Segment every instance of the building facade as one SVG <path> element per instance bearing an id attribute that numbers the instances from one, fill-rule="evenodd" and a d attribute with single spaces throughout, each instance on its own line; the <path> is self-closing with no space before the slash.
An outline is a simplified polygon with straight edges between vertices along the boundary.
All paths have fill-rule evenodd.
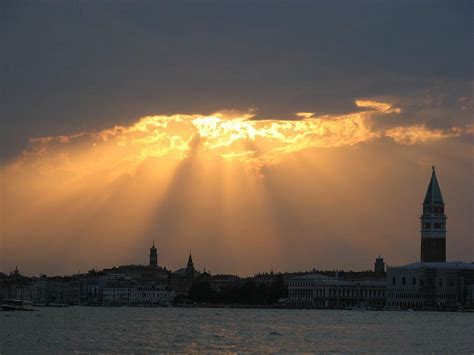
<path id="1" fill-rule="evenodd" d="M 103 303 L 109 305 L 157 305 L 166 306 L 171 304 L 174 300 L 176 292 L 167 290 L 165 287 L 149 287 L 133 286 L 123 287 L 118 285 L 116 286 L 109 286 L 104 288 L 103 293 Z"/>
<path id="2" fill-rule="evenodd" d="M 317 308 L 336 309 L 359 308 L 383 308 L 385 304 L 386 282 L 373 280 L 363 281 L 358 281 L 342 280 L 318 274 L 308 274 L 289 279 L 288 291 L 288 305 L 293 308 Z"/>
<path id="3" fill-rule="evenodd" d="M 80 280 L 76 277 L 43 277 L 38 278 L 33 278 L 29 280 L 28 284 L 22 286 L 16 289 L 16 294 L 14 298 L 21 300 L 32 302 L 39 305 L 63 304 L 74 305 L 81 303 L 81 297 Z"/>
<path id="4" fill-rule="evenodd" d="M 469 292 L 471 285 L 474 285 L 474 264 L 459 262 L 427 262 L 423 263 L 419 262 L 397 267 L 388 268 L 387 273 L 387 307 L 392 308 L 423 310 L 438 310 L 456 308 L 470 305 Z"/>

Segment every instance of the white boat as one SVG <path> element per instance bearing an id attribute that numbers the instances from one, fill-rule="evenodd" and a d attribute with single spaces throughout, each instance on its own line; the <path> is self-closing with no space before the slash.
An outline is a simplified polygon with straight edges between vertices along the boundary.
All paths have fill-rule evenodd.
<path id="1" fill-rule="evenodd" d="M 21 300 L 11 299 L 8 299 L 0 301 L 0 308 L 5 311 L 15 311 L 17 310 L 22 311 L 32 311 L 33 309 L 33 303 L 31 302 Z"/>

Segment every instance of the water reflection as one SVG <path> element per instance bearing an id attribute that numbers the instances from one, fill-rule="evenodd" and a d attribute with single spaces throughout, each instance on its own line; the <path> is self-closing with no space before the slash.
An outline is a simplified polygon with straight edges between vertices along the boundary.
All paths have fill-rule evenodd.
<path id="1" fill-rule="evenodd" d="M 301 310 L 202 309 L 150 308 L 126 308 L 72 307 L 65 309 L 52 309 L 44 308 L 36 312 L 0 313 L 0 352 L 89 352 L 150 352 L 154 351 L 179 352 L 213 351 L 226 352 L 258 351 L 271 352 L 308 352 L 312 351 L 361 352 L 373 351 L 388 352 L 422 351 L 427 352 L 470 352 L 474 347 L 474 340 L 468 331 L 474 322 L 471 313 L 386 312 L 368 312 Z"/>

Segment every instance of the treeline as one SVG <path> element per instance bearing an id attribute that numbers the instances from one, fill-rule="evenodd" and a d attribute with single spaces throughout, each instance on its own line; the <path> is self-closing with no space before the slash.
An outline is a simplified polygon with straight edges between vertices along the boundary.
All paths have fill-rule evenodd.
<path id="1" fill-rule="evenodd" d="M 213 289 L 209 280 L 203 279 L 199 279 L 194 281 L 188 293 L 188 299 L 197 303 L 224 304 L 266 305 L 270 305 L 274 304 L 281 298 L 287 296 L 287 288 L 284 283 L 283 277 L 279 277 L 270 285 L 261 284 L 257 285 L 253 279 L 248 279 L 238 284 L 220 289 L 219 293 Z"/>

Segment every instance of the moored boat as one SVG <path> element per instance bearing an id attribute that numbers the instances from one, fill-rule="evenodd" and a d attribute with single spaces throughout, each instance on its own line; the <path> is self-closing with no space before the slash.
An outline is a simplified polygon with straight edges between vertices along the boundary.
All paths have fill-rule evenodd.
<path id="1" fill-rule="evenodd" d="M 0 301 L 0 308 L 5 311 L 32 311 L 33 309 L 33 304 L 32 302 L 14 299 L 8 299 Z"/>

